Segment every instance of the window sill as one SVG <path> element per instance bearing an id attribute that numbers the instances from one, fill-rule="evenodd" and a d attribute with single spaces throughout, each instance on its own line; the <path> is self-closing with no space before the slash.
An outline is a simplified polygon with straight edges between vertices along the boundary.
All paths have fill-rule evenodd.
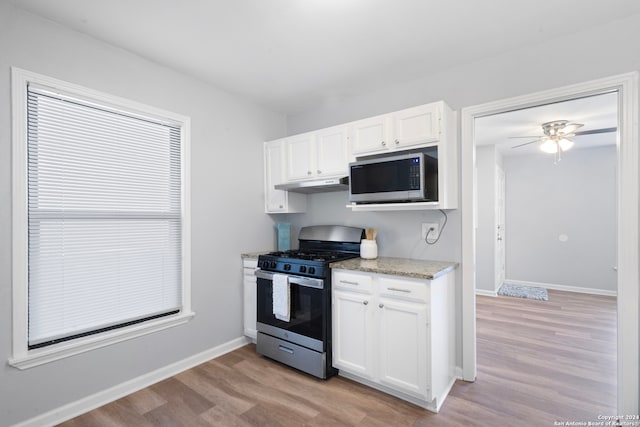
<path id="1" fill-rule="evenodd" d="M 27 369 L 95 349 L 152 333 L 172 327 L 187 323 L 195 316 L 194 312 L 176 314 L 175 316 L 163 318 L 139 324 L 119 330 L 110 331 L 108 332 L 54 345 L 46 348 L 29 351 L 22 355 L 15 356 L 9 359 L 9 364 L 12 366 L 22 370 Z"/>

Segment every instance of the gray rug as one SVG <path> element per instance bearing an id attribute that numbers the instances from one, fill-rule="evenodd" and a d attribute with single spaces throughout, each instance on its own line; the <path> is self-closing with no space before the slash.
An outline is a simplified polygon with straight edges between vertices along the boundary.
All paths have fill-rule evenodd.
<path id="1" fill-rule="evenodd" d="M 546 288 L 519 285 L 504 283 L 498 291 L 498 295 L 515 297 L 531 299 L 548 301 L 548 294 Z"/>

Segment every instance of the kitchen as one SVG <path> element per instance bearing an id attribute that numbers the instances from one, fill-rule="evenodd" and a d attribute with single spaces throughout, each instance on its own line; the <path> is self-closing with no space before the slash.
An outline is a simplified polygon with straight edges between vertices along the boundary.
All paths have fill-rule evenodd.
<path id="1" fill-rule="evenodd" d="M 353 212 L 346 208 L 345 192 L 310 195 L 306 214 L 264 215 L 262 142 L 445 99 L 453 109 L 609 76 L 639 69 L 637 53 L 625 50 L 628 40 L 638 39 L 638 15 L 622 13 L 610 19 L 528 44 L 483 53 L 483 57 L 467 56 L 464 62 L 452 63 L 440 70 L 428 70 L 356 96 L 329 93 L 311 109 L 287 115 L 260 106 L 241 96 L 117 47 L 117 40 L 107 43 L 17 7 L 11 2 L 1 3 L 0 63 L 5 71 L 1 91 L 3 99 L 1 148 L 2 168 L 2 261 L 3 329 L 1 346 L 7 359 L 11 353 L 11 225 L 10 190 L 11 123 L 9 67 L 15 66 L 191 116 L 193 145 L 191 163 L 192 199 L 192 291 L 196 316 L 188 324 L 23 371 L 5 366 L 0 384 L 1 418 L 8 425 L 25 421 L 168 366 L 241 338 L 242 330 L 241 253 L 275 248 L 275 222 L 291 222 L 293 243 L 303 225 L 334 224 L 377 228 L 380 256 L 462 262 L 462 209 L 452 210 L 440 241 L 433 247 L 425 245 L 420 238 L 420 223 L 442 221 L 439 211 L 377 212 Z M 567 54 L 557 47 L 599 52 L 597 63 L 590 54 L 573 55 L 569 64 L 571 72 L 556 73 L 538 60 L 542 56 L 562 64 Z"/>

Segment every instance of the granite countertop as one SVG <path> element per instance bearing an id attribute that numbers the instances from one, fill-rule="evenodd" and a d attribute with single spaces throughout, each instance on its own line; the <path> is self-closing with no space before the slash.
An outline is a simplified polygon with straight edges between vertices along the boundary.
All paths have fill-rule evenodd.
<path id="1" fill-rule="evenodd" d="M 246 259 L 256 259 L 261 255 L 273 252 L 271 249 L 271 251 L 267 250 L 268 251 L 263 251 L 248 253 L 241 253 L 241 258 Z"/>
<path id="2" fill-rule="evenodd" d="M 458 266 L 457 262 L 419 260 L 414 259 L 383 257 L 379 257 L 375 259 L 368 259 L 356 258 L 337 262 L 330 264 L 331 268 L 338 269 L 368 272 L 379 274 L 384 274 L 408 277 L 412 278 L 432 280 L 454 269 Z"/>

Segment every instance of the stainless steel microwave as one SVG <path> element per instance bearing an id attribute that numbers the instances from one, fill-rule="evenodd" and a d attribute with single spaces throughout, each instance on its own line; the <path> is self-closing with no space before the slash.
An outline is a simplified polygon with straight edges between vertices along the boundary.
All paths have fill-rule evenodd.
<path id="1" fill-rule="evenodd" d="M 357 203 L 411 202 L 426 201 L 438 201 L 438 169 L 437 148 L 433 147 L 422 152 L 397 155 L 387 155 L 349 163 L 349 171 L 350 202 Z"/>

